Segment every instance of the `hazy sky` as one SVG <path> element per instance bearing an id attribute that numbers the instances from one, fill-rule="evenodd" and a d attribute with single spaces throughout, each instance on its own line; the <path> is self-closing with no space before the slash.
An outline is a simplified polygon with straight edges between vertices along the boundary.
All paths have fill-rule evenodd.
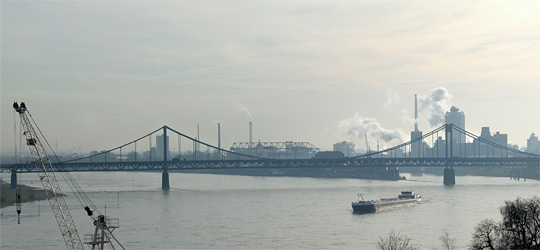
<path id="1" fill-rule="evenodd" d="M 358 148 L 364 148 L 364 128 L 373 147 L 377 139 L 391 145 L 408 138 L 413 126 L 414 93 L 421 98 L 420 129 L 426 132 L 434 128 L 429 120 L 454 105 L 466 113 L 466 130 L 479 134 L 482 126 L 490 126 L 493 132 L 509 133 L 509 142 L 524 146 L 531 132 L 540 133 L 540 1 L 293 1 L 80 1 L 76 2 L 48 1 L 1 1 L 1 151 L 14 151 L 14 113 L 11 106 L 14 101 L 25 101 L 34 118 L 50 142 L 58 142 L 59 151 L 72 151 L 82 146 L 81 151 L 108 149 L 132 140 L 164 125 L 191 135 L 196 135 L 196 123 L 200 122 L 201 140 L 217 145 L 217 121 L 221 122 L 222 146 L 248 140 L 248 113 L 253 121 L 254 141 L 309 141 L 323 150 L 331 149 L 334 142 L 353 139 Z"/>

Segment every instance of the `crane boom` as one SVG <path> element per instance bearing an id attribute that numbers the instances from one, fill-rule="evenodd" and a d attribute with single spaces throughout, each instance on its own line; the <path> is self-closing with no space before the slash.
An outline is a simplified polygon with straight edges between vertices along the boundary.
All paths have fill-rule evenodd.
<path id="1" fill-rule="evenodd" d="M 59 227 L 64 240 L 68 249 L 84 249 L 83 245 L 63 195 L 56 177 L 51 161 L 46 152 L 45 149 L 28 116 L 25 104 L 22 101 L 20 106 L 15 102 L 13 106 L 19 114 L 25 137 L 26 137 L 26 143 L 31 153 L 33 161 L 38 172 L 39 177 Z"/>

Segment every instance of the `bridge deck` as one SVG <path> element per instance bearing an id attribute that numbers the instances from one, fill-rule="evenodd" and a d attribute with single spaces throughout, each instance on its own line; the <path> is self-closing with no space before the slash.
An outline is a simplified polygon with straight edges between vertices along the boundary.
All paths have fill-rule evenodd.
<path id="1" fill-rule="evenodd" d="M 121 162 L 97 162 L 75 163 L 57 163 L 56 168 L 62 171 L 74 172 L 85 171 L 155 171 L 160 170 L 215 169 L 227 169 L 244 168 L 248 169 L 265 168 L 329 168 L 350 167 L 354 168 L 371 167 L 443 167 L 447 166 L 458 167 L 518 167 L 539 166 L 539 157 L 517 157 L 515 158 L 353 158 L 331 159 L 280 159 L 230 160 L 210 160 L 188 161 L 151 161 Z M 2 164 L 0 167 L 0 172 L 35 172 L 36 170 L 34 164 Z"/>

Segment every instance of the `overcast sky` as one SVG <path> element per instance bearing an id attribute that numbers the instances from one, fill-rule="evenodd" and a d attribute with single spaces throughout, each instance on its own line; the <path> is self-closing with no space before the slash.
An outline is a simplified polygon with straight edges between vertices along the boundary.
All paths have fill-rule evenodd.
<path id="1" fill-rule="evenodd" d="M 478 134 L 483 126 L 508 134 L 509 142 L 523 146 L 531 133 L 540 133 L 540 1 L 293 1 L 81 1 L 77 2 L 49 1 L 1 1 L 1 148 L 4 153 L 14 149 L 14 113 L 11 106 L 14 101 L 25 101 L 33 117 L 50 142 L 57 142 L 59 151 L 74 151 L 80 147 L 83 152 L 112 148 L 137 138 L 164 125 L 190 135 L 196 135 L 196 124 L 200 122 L 201 140 L 217 145 L 217 121 L 221 122 L 222 145 L 230 146 L 234 141 L 248 141 L 248 115 L 253 120 L 253 141 L 307 141 L 324 150 L 331 149 L 333 143 L 344 140 L 356 142 L 358 148 L 365 148 L 364 129 L 373 148 L 377 140 L 388 146 L 407 139 L 413 127 L 414 93 L 421 99 L 420 129 L 427 132 L 437 127 L 437 116 L 454 104 L 466 114 L 466 130 Z"/>

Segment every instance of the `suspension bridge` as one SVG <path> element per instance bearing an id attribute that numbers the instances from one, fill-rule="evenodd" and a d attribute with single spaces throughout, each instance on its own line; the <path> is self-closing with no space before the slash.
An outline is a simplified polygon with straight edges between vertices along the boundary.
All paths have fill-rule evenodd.
<path id="1" fill-rule="evenodd" d="M 94 153 L 88 156 L 54 163 L 56 171 L 75 172 L 108 171 L 162 171 L 162 189 L 169 189 L 169 171 L 174 170 L 218 169 L 287 169 L 304 168 L 308 169 L 323 168 L 339 169 L 343 168 L 356 169 L 377 167 L 389 169 L 403 167 L 444 167 L 444 185 L 455 185 L 455 178 L 454 167 L 480 167 L 489 168 L 504 167 L 524 169 L 540 177 L 540 155 L 520 151 L 475 135 L 452 124 L 446 124 L 412 140 L 384 150 L 373 152 L 358 156 L 333 159 L 316 158 L 308 159 L 271 159 L 252 154 L 237 152 L 217 147 L 189 136 L 167 126 L 159 128 L 137 139 L 112 149 Z M 22 164 L 0 164 L 0 172 L 10 172 L 12 189 L 17 185 L 17 173 L 37 172 L 34 162 L 29 162 Z M 178 151 L 175 156 L 169 149 L 169 135 L 176 135 L 178 139 Z M 182 139 L 192 145 L 191 151 L 181 151 Z M 156 138 L 156 146 L 152 147 L 152 138 Z M 141 152 L 141 144 L 146 150 Z"/>

